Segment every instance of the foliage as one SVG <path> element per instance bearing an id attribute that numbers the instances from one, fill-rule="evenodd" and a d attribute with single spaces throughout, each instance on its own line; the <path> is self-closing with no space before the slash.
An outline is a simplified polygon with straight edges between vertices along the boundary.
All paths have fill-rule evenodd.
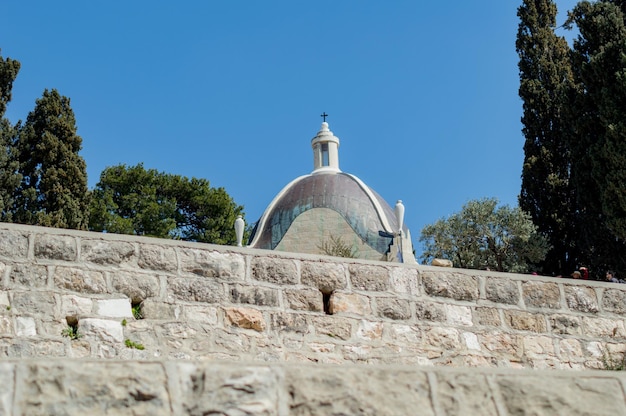
<path id="1" fill-rule="evenodd" d="M 338 257 L 351 258 L 357 258 L 359 253 L 358 254 L 358 249 L 343 241 L 342 236 L 336 236 L 330 235 L 328 239 L 324 240 L 321 244 L 317 246 L 321 254 Z"/>
<path id="2" fill-rule="evenodd" d="M 573 133 L 567 107 L 574 86 L 569 54 L 569 47 L 565 39 L 555 34 L 557 10 L 555 3 L 550 0 L 524 0 L 517 13 L 520 19 L 516 44 L 519 60 L 520 83 L 519 94 L 523 102 L 523 133 L 525 137 L 521 192 L 519 198 L 520 208 L 529 213 L 539 232 L 547 237 L 551 247 L 542 266 L 542 272 L 546 274 L 559 274 L 561 270 L 574 270 L 576 256 L 574 242 L 575 234 L 572 229 L 574 200 L 570 178 L 573 165 L 568 144 Z"/>
<path id="3" fill-rule="evenodd" d="M 76 133 L 77 129 L 69 98 L 61 96 L 55 89 L 44 91 L 42 98 L 38 99 L 34 110 L 30 112 L 23 126 L 20 126 L 16 143 L 19 169 L 22 178 L 16 193 L 14 208 L 14 222 L 63 228 L 86 229 L 88 218 L 88 196 L 86 166 L 84 161 L 78 153 L 81 149 L 82 139 Z"/>
<path id="4" fill-rule="evenodd" d="M 143 314 L 141 310 L 141 305 L 139 304 L 132 306 L 132 313 L 135 319 L 138 320 L 144 319 L 143 318 Z"/>
<path id="5" fill-rule="evenodd" d="M 498 200 L 494 198 L 486 198 L 479 200 L 473 200 L 464 205 L 461 211 L 452 215 L 448 218 L 438 220 L 435 224 L 427 225 L 421 232 L 420 240 L 424 245 L 425 249 L 421 259 L 426 264 L 434 258 L 448 259 L 462 268 L 481 269 L 489 268 L 497 271 L 526 272 L 535 264 L 543 260 L 549 247 L 544 237 L 538 234 L 528 214 L 522 211 L 519 207 L 511 208 L 505 205 L 497 208 Z"/>
<path id="6" fill-rule="evenodd" d="M 8 58 L 4 59 L 0 54 L 0 220 L 10 222 L 12 218 L 13 195 L 21 180 L 18 170 L 18 163 L 16 159 L 14 142 L 17 134 L 17 129 L 5 117 L 6 108 L 12 97 L 12 85 L 18 74 L 20 67 L 20 62 Z"/>
<path id="7" fill-rule="evenodd" d="M 82 337 L 82 334 L 79 334 L 77 327 L 72 325 L 68 325 L 65 329 L 62 330 L 62 336 L 68 337 L 72 340 L 74 340 L 78 339 Z"/>
<path id="8" fill-rule="evenodd" d="M 219 244 L 232 244 L 236 242 L 234 222 L 238 214 L 242 214 L 243 207 L 236 204 L 223 188 L 211 188 L 208 180 L 184 177 L 160 172 L 153 169 L 145 169 L 142 164 L 131 167 L 120 165 L 106 168 L 102 173 L 99 182 L 92 193 L 90 230 L 168 238 Z"/>
<path id="9" fill-rule="evenodd" d="M 142 344 L 135 342 L 131 341 L 130 339 L 126 339 L 125 342 L 126 347 L 129 348 L 133 348 L 139 350 L 144 350 L 145 348 Z"/>

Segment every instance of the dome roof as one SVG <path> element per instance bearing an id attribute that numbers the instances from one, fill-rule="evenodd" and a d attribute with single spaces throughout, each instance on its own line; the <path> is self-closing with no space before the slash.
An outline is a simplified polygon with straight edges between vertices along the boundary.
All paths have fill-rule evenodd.
<path id="1" fill-rule="evenodd" d="M 393 239 L 393 233 L 398 227 L 394 211 L 378 194 L 353 175 L 340 172 L 325 172 L 299 177 L 286 186 L 271 203 L 257 224 L 250 239 L 250 247 L 266 249 L 275 249 L 297 217 L 307 211 L 316 208 L 327 208 L 339 214 L 349 225 L 362 241 L 382 255 L 386 252 Z"/>

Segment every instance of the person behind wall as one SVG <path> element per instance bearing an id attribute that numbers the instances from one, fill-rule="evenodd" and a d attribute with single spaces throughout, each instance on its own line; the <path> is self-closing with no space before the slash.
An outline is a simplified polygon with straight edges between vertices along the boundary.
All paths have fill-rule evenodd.
<path id="1" fill-rule="evenodd" d="M 581 273 L 578 271 L 574 271 L 571 275 L 572 278 L 576 279 L 580 279 L 581 277 Z"/>
<path id="2" fill-rule="evenodd" d="M 589 272 L 587 268 L 585 267 L 580 267 L 581 278 L 587 280 L 589 279 Z"/>
<path id="3" fill-rule="evenodd" d="M 616 283 L 620 283 L 620 282 L 615 276 L 614 272 L 610 270 L 606 272 L 606 281 Z"/>

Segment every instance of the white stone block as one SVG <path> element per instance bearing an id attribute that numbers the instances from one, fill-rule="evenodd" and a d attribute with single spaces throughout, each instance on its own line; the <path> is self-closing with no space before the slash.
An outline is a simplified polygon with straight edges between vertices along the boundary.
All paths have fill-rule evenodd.
<path id="1" fill-rule="evenodd" d="M 466 332 L 462 334 L 463 338 L 464 338 L 467 349 L 480 351 L 481 350 L 480 343 L 479 343 L 477 335 L 473 333 L 467 332 Z"/>
<path id="2" fill-rule="evenodd" d="M 34 318 L 28 317 L 16 317 L 16 336 L 33 336 L 37 335 L 35 322 Z"/>
<path id="3" fill-rule="evenodd" d="M 92 299 L 78 296 L 74 295 L 66 295 L 61 297 L 61 312 L 63 317 L 70 316 L 88 315 L 92 313 L 93 303 Z"/>
<path id="4" fill-rule="evenodd" d="M 88 318 L 79 320 L 78 333 L 86 337 L 90 337 L 99 339 L 105 342 L 109 342 L 113 343 L 118 342 L 123 342 L 124 339 L 123 334 L 123 328 L 120 322 L 111 320 Z"/>
<path id="5" fill-rule="evenodd" d="M 124 298 L 122 299 L 110 299 L 96 300 L 95 305 L 95 313 L 100 316 L 105 317 L 110 317 L 129 318 L 133 317 L 132 311 L 132 307 L 129 299 Z"/>

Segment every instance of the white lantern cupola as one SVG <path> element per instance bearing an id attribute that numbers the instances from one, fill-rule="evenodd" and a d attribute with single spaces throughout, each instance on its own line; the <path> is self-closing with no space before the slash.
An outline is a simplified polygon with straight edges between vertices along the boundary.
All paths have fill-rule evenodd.
<path id="1" fill-rule="evenodd" d="M 337 137 L 329 130 L 328 124 L 325 120 L 321 126 L 320 130 L 312 140 L 311 145 L 313 149 L 314 157 L 314 169 L 312 174 L 330 172 L 340 172 L 338 156 L 339 138 Z"/>

